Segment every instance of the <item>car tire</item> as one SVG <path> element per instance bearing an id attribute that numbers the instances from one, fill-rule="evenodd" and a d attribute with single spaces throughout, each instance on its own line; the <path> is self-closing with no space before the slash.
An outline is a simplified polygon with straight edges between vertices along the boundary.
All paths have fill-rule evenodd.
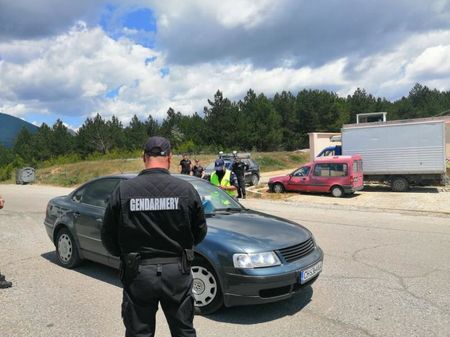
<path id="1" fill-rule="evenodd" d="M 391 183 L 391 187 L 392 191 L 397 192 L 405 192 L 409 189 L 409 185 L 408 180 L 402 177 L 397 177 L 393 179 Z"/>
<path id="2" fill-rule="evenodd" d="M 283 193 L 285 190 L 283 185 L 279 183 L 277 183 L 273 185 L 272 189 L 274 193 Z"/>
<path id="3" fill-rule="evenodd" d="M 196 258 L 192 264 L 191 271 L 193 278 L 193 289 L 192 289 L 194 297 L 195 313 L 197 314 L 206 315 L 211 314 L 220 309 L 223 305 L 223 296 L 220 285 L 220 282 L 215 271 L 208 262 L 201 258 Z"/>
<path id="4" fill-rule="evenodd" d="M 63 228 L 58 231 L 55 242 L 56 246 L 56 250 L 58 261 L 60 265 L 66 268 L 71 269 L 79 265 L 82 261 L 80 257 L 78 248 L 77 244 L 69 230 L 67 228 Z"/>
<path id="5" fill-rule="evenodd" d="M 333 186 L 331 189 L 331 193 L 333 197 L 342 197 L 344 196 L 344 192 L 342 188 L 339 186 Z"/>
<path id="6" fill-rule="evenodd" d="M 259 182 L 259 176 L 256 174 L 252 174 L 251 177 L 251 185 L 253 186 L 257 186 Z"/>

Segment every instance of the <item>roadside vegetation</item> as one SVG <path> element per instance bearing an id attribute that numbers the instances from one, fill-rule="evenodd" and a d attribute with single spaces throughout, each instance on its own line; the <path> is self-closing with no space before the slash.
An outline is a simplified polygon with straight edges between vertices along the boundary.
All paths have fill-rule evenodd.
<path id="1" fill-rule="evenodd" d="M 91 179 L 105 175 L 121 173 L 140 172 L 143 168 L 143 163 L 139 153 L 136 153 L 134 157 L 113 159 L 109 158 L 100 158 L 70 163 L 61 163 L 36 169 L 36 179 L 35 183 L 39 184 L 48 185 L 70 187 L 79 185 Z M 309 160 L 309 153 L 295 152 L 268 152 L 266 153 L 256 153 L 252 154 L 252 158 L 260 165 L 261 172 L 266 172 L 279 170 L 292 169 L 300 166 Z M 210 163 L 217 159 L 217 155 L 211 154 L 203 154 L 190 156 L 190 160 L 199 159 L 201 164 L 205 167 Z M 174 154 L 171 166 L 171 173 L 178 173 L 179 162 L 183 156 Z M 10 178 L 4 181 L 4 183 L 15 183 L 14 173 Z"/>
<path id="2" fill-rule="evenodd" d="M 390 120 L 436 116 L 441 112 L 447 112 L 450 106 L 450 92 L 441 91 L 417 84 L 410 91 L 408 96 L 392 102 L 380 97 L 376 97 L 359 88 L 351 95 L 342 98 L 332 91 L 307 89 L 294 93 L 284 91 L 271 97 L 255 93 L 251 88 L 242 100 L 234 101 L 227 98 L 218 90 L 200 113 L 190 111 L 178 112 L 169 107 L 164 120 L 157 120 L 151 114 L 143 121 L 135 115 L 126 127 L 115 115 L 108 120 L 99 115 L 87 118 L 76 133 L 68 129 L 62 120 L 57 120 L 53 126 L 43 124 L 33 133 L 25 128 L 18 134 L 13 147 L 8 149 L 0 144 L 0 181 L 13 181 L 15 169 L 30 166 L 38 170 L 38 179 L 54 184 L 70 186 L 78 184 L 93 176 L 124 171 L 136 171 L 140 169 L 140 160 L 129 160 L 124 158 L 139 158 L 142 146 L 150 135 L 160 135 L 169 139 L 176 154 L 186 153 L 192 158 L 198 156 L 205 165 L 213 159 L 219 151 L 230 152 L 234 150 L 251 152 L 263 171 L 279 170 L 294 167 L 305 160 L 296 150 L 309 147 L 308 132 L 338 132 L 343 124 L 354 123 L 356 114 L 378 111 L 386 111 Z M 101 162 L 98 168 L 94 162 Z"/>

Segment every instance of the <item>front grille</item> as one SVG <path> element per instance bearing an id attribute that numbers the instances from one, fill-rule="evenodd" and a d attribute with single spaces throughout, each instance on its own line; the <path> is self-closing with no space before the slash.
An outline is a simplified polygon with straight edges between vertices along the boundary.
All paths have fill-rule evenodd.
<path id="1" fill-rule="evenodd" d="M 306 241 L 302 243 L 292 246 L 285 248 L 279 250 L 279 252 L 286 262 L 292 262 L 302 258 L 310 253 L 314 250 L 314 243 L 312 238 L 311 238 Z"/>

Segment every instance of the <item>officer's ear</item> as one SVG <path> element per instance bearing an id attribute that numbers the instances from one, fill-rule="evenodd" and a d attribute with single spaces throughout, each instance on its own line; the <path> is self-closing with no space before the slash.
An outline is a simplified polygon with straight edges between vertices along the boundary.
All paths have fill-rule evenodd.
<path id="1" fill-rule="evenodd" d="M 172 156 L 172 152 L 171 151 L 167 157 L 168 167 L 168 169 L 170 169 Z"/>

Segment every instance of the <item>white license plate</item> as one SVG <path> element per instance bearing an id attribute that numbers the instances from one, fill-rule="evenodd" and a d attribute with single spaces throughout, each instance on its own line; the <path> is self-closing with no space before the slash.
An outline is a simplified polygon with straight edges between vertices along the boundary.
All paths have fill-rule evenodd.
<path id="1" fill-rule="evenodd" d="M 322 262 L 318 262 L 318 263 L 309 268 L 305 270 L 301 271 L 300 276 L 300 283 L 302 284 L 306 282 L 310 279 L 317 275 L 317 274 L 321 272 L 322 268 Z"/>

